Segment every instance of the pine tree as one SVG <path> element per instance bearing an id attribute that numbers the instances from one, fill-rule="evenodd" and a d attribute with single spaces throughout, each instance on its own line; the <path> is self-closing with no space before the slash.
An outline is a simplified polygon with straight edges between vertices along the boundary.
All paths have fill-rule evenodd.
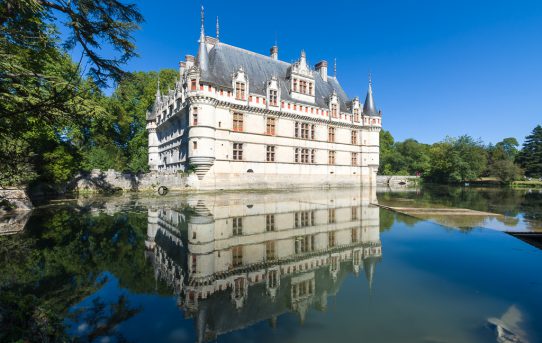
<path id="1" fill-rule="evenodd" d="M 523 147 L 520 153 L 518 154 L 517 161 L 521 167 L 525 170 L 525 175 L 531 177 L 542 177 L 542 126 L 538 125 L 534 129 L 531 134 L 526 137 Z"/>

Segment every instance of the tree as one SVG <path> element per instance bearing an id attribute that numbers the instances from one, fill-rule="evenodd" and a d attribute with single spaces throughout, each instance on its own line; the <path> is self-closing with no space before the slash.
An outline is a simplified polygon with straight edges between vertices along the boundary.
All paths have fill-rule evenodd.
<path id="1" fill-rule="evenodd" d="M 512 161 L 507 159 L 503 159 L 505 160 L 500 160 L 493 163 L 490 167 L 491 175 L 496 176 L 501 182 L 508 183 L 513 181 L 517 179 L 521 176 L 522 172 L 520 168 Z"/>
<path id="2" fill-rule="evenodd" d="M 518 155 L 516 160 L 519 164 L 525 171 L 525 176 L 536 177 L 542 177 L 542 126 L 538 125 L 533 130 L 531 134 L 526 137 L 521 151 Z"/>
<path id="3" fill-rule="evenodd" d="M 397 154 L 400 158 L 400 165 L 395 168 L 399 171 L 405 171 L 401 174 L 410 175 L 415 175 L 418 173 L 425 173 L 430 168 L 430 160 L 428 152 L 430 146 L 420 143 L 413 139 L 406 139 L 405 141 L 396 143 Z"/>
<path id="4" fill-rule="evenodd" d="M 146 113 L 154 103 L 157 85 L 157 80 L 160 80 L 160 89 L 169 89 L 173 87 L 178 77 L 178 71 L 171 69 L 164 69 L 159 72 L 137 72 L 129 74 L 119 83 L 111 96 L 104 100 L 104 106 L 107 110 L 107 115 L 99 118 L 90 118 L 85 125 L 85 143 L 82 149 L 82 169 L 86 171 L 96 168 L 104 170 L 113 169 L 134 172 L 134 173 L 148 171 L 148 134 L 146 130 Z"/>
<path id="5" fill-rule="evenodd" d="M 54 150 L 60 144 L 70 143 L 71 134 L 77 131 L 82 119 L 103 114 L 103 109 L 95 102 L 95 97 L 102 95 L 98 87 L 106 84 L 108 80 L 119 81 L 124 75 L 120 67 L 125 61 L 135 55 L 135 47 L 132 42 L 131 34 L 143 19 L 134 5 L 126 5 L 117 0 L 85 0 L 73 1 L 51 0 L 4 0 L 0 5 L 0 92 L 0 185 L 26 183 L 36 176 L 38 164 L 43 161 L 40 156 L 47 151 L 37 151 L 42 145 Z M 73 63 L 66 51 L 79 45 L 83 52 L 77 64 Z M 103 44 L 110 45 L 120 56 L 102 57 L 99 53 Z M 64 22 L 64 32 L 68 32 L 68 38 L 62 42 L 59 33 L 59 22 Z M 88 66 L 90 79 L 84 80 L 81 67 L 84 62 Z"/>
<path id="6" fill-rule="evenodd" d="M 472 180 L 479 178 L 487 167 L 487 154 L 482 142 L 475 140 L 469 136 L 465 135 L 457 138 L 448 137 L 443 141 L 435 144 L 429 149 L 429 153 L 431 161 L 430 167 L 426 178 L 435 182 L 451 183 Z"/>

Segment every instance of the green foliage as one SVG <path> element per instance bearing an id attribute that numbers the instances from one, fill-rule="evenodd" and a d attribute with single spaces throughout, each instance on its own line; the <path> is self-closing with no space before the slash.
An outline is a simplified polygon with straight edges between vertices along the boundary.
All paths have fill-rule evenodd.
<path id="1" fill-rule="evenodd" d="M 402 142 L 395 142 L 392 136 L 388 131 L 382 130 L 380 133 L 380 165 L 379 172 L 383 175 L 409 175 L 422 174 L 429 169 L 429 154 L 428 156 L 429 145 L 420 143 L 413 139 L 408 139 Z"/>
<path id="2" fill-rule="evenodd" d="M 61 145 L 51 151 L 43 154 L 44 165 L 43 166 L 44 171 L 43 176 L 58 183 L 66 183 L 77 170 L 78 168 L 78 164 L 72 155 L 65 146 Z"/>
<path id="3" fill-rule="evenodd" d="M 491 168 L 491 175 L 496 176 L 501 182 L 508 183 L 519 179 L 522 174 L 522 170 L 512 161 L 507 159 L 503 159 L 492 163 Z"/>
<path id="4" fill-rule="evenodd" d="M 37 342 L 52 341 L 68 341 L 65 332 L 64 320 L 70 307 L 99 289 L 107 280 L 100 276 L 104 271 L 108 271 L 118 279 L 121 286 L 135 292 L 146 293 L 156 292 L 156 283 L 151 266 L 144 256 L 147 225 L 147 213 L 143 211 L 128 214 L 120 212 L 113 215 L 86 212 L 85 208 L 56 207 L 36 211 L 29 221 L 23 234 L 10 236 L 0 236 L 0 342 L 25 341 Z M 100 301 L 95 301 L 92 308 L 83 316 L 79 313 L 72 313 L 72 320 L 89 320 L 90 328 L 86 338 L 93 338 L 110 334 L 115 325 L 138 312 L 126 300 L 119 298 L 108 306 Z M 92 319 L 101 319 L 107 325 L 103 326 Z M 160 285 L 163 291 L 166 286 Z"/>
<path id="5" fill-rule="evenodd" d="M 482 143 L 473 139 L 472 137 L 464 135 L 458 138 L 448 138 L 441 142 L 434 144 L 429 150 L 431 162 L 427 177 L 430 180 L 436 182 L 452 183 L 478 179 L 487 168 L 487 153 Z"/>
<path id="6" fill-rule="evenodd" d="M 517 161 L 521 167 L 525 170 L 525 175 L 531 177 L 542 177 L 542 126 L 538 125 L 533 130 L 531 134 L 526 137 L 523 147 L 521 151 L 517 157 Z"/>
<path id="7" fill-rule="evenodd" d="M 0 3 L 0 120 L 0 186 L 25 184 L 39 176 L 48 182 L 59 183 L 66 179 L 68 175 L 59 171 L 53 157 L 59 157 L 57 147 L 69 144 L 74 147 L 79 147 L 84 143 L 83 126 L 91 118 L 99 118 L 105 114 L 105 109 L 100 99 L 102 95 L 96 84 L 105 85 L 109 79 L 120 80 L 123 75 L 120 65 L 135 54 L 131 34 L 143 19 L 133 5 L 124 5 L 118 1 L 94 0 L 83 0 L 74 2 L 31 0 L 5 0 Z M 121 56 L 100 57 L 101 44 L 110 44 Z M 74 63 L 68 55 L 67 50 L 77 45 L 84 51 L 78 63 Z M 79 158 L 76 149 L 71 148 L 63 151 L 72 154 L 71 158 L 63 157 L 62 164 L 72 166 Z M 88 66 L 91 79 L 84 80 L 80 66 L 84 62 Z M 63 43 L 60 38 L 58 26 L 63 26 L 68 38 Z"/>

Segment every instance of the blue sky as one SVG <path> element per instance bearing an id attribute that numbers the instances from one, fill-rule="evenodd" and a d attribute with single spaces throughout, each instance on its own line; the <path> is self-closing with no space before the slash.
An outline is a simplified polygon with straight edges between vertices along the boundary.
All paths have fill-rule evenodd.
<path id="1" fill-rule="evenodd" d="M 411 137 L 426 143 L 433 143 L 446 137 L 467 134 L 493 144 L 506 137 L 516 137 L 521 142 L 542 119 L 542 1 L 437 1 L 282 1 L 206 1 L 204 3 L 206 18 L 206 34 L 214 36 L 216 16 L 220 17 L 220 37 L 223 42 L 266 54 L 277 38 L 280 60 L 291 61 L 297 59 L 301 49 L 305 49 L 308 60 L 312 65 L 322 59 L 328 60 L 332 74 L 333 58 L 337 59 L 338 78 L 349 96 L 365 97 L 368 71 L 372 72 L 376 105 L 383 109 L 383 125 L 398 141 Z M 135 1 L 146 20 L 135 37 L 140 57 L 129 61 L 127 69 L 133 71 L 146 71 L 177 67 L 184 54 L 196 54 L 199 31 L 199 1 L 163 0 Z"/>

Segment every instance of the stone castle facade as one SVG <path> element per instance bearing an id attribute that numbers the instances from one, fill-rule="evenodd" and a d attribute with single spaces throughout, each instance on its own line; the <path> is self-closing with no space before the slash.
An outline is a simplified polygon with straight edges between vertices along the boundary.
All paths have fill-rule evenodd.
<path id="1" fill-rule="evenodd" d="M 288 186 L 375 184 L 379 160 L 379 132 L 381 128 L 381 112 L 375 108 L 370 78 L 366 100 L 362 104 L 357 96 L 349 99 L 335 76 L 329 76 L 327 61 L 322 61 L 310 68 L 304 50 L 296 62 L 290 64 L 278 59 L 278 46 L 273 46 L 269 57 L 220 42 L 218 38 L 204 36 L 203 13 L 197 58 L 189 55 L 180 64 L 180 77 L 174 88 L 163 95 L 158 88 L 154 106 L 147 114 L 147 126 L 149 137 L 149 164 L 152 171 L 195 171 L 200 188 L 242 188 L 246 180 L 271 187 Z"/>

